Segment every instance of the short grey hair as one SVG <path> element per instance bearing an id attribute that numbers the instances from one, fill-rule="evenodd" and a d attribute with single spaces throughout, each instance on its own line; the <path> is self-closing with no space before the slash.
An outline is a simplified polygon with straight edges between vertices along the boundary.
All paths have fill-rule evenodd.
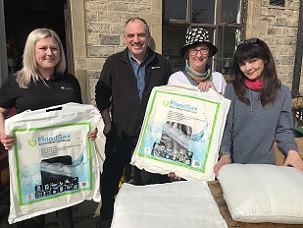
<path id="1" fill-rule="evenodd" d="M 144 23 L 144 26 L 145 24 L 147 34 L 150 35 L 150 31 L 149 27 L 147 23 L 143 18 L 137 17 L 131 17 L 133 18 L 129 18 L 125 23 L 124 30 L 125 28 L 129 22 L 134 22 L 132 21 L 138 20 Z"/>

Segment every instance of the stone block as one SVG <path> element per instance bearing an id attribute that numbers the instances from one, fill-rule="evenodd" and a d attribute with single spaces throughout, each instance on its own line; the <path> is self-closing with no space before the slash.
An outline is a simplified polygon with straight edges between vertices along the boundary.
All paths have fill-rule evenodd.
<path id="1" fill-rule="evenodd" d="M 120 43 L 120 36 L 116 35 L 104 35 L 101 34 L 99 35 L 100 39 L 100 45 L 119 45 Z"/>
<path id="2" fill-rule="evenodd" d="M 149 26 L 150 27 L 155 25 L 156 26 L 161 26 L 162 24 L 162 18 L 161 16 L 149 15 L 141 14 L 141 17 L 144 18 Z"/>
<path id="3" fill-rule="evenodd" d="M 84 1 L 84 9 L 87 11 L 94 11 L 105 10 L 107 9 L 108 1 Z"/>
<path id="4" fill-rule="evenodd" d="M 87 32 L 86 37 L 86 41 L 88 45 L 98 45 L 99 43 L 99 39 L 100 41 L 99 36 L 99 35 L 100 34 L 96 33 Z"/>
<path id="5" fill-rule="evenodd" d="M 89 70 L 93 70 L 100 71 L 104 63 L 106 58 L 78 58 L 75 62 L 75 67 L 76 69 Z"/>
<path id="6" fill-rule="evenodd" d="M 136 4 L 134 5 L 128 5 L 128 12 L 134 13 L 145 14 L 150 14 L 151 12 L 151 6 L 146 4 Z"/>
<path id="7" fill-rule="evenodd" d="M 100 77 L 100 71 L 87 71 L 87 77 L 90 79 L 99 79 Z"/>
<path id="8" fill-rule="evenodd" d="M 282 35 L 282 28 L 278 27 L 275 27 L 271 26 L 269 27 L 268 28 L 268 35 L 276 36 L 277 35 Z"/>
<path id="9" fill-rule="evenodd" d="M 152 1 L 151 2 L 151 14 L 154 15 L 158 15 L 162 17 L 162 9 L 163 1 L 158 0 L 154 0 Z"/>
<path id="10" fill-rule="evenodd" d="M 128 4 L 121 2 L 109 2 L 108 6 L 108 10 L 110 11 L 117 12 L 129 12 L 128 8 Z"/>
<path id="11" fill-rule="evenodd" d="M 97 16 L 97 14 L 98 16 L 97 11 L 88 11 L 88 9 L 85 13 L 85 21 L 88 22 L 93 21 L 97 22 L 98 18 Z"/>
<path id="12" fill-rule="evenodd" d="M 90 57 L 95 57 L 99 58 L 103 57 L 107 57 L 112 54 L 115 53 L 115 47 L 113 46 L 96 46 L 88 45 L 87 48 L 87 56 Z"/>
<path id="13" fill-rule="evenodd" d="M 122 19 L 122 15 L 121 13 L 113 12 L 102 11 L 98 11 L 98 22 L 107 23 L 121 23 Z"/>
<path id="14" fill-rule="evenodd" d="M 109 33 L 110 31 L 110 24 L 95 22 L 90 22 L 86 23 L 86 31 L 92 33 L 107 34 L 111 34 Z"/>

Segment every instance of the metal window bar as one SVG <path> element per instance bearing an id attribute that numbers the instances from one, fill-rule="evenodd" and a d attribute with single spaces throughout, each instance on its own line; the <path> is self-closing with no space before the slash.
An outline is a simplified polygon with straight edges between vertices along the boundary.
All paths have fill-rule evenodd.
<path id="1" fill-rule="evenodd" d="M 303 127 L 302 129 L 303 121 L 303 95 L 299 95 L 297 96 L 292 98 L 292 111 L 294 130 L 294 135 L 297 137 L 303 137 Z"/>

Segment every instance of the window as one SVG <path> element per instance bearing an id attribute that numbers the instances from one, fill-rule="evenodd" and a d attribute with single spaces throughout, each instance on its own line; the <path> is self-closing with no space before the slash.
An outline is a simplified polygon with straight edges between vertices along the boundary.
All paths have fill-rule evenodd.
<path id="1" fill-rule="evenodd" d="M 270 0 L 270 5 L 275 6 L 285 7 L 285 1 L 283 0 Z"/>
<path id="2" fill-rule="evenodd" d="M 180 55 L 180 49 L 185 42 L 185 36 L 186 32 L 193 27 L 202 27 L 208 30 L 211 36 L 211 40 L 218 48 L 218 52 L 209 62 L 213 69 L 224 74 L 228 74 L 236 44 L 236 43 L 244 37 L 244 29 L 247 0 L 168 0 L 164 0 L 163 11 L 163 55 L 167 56 L 176 70 L 183 70 L 184 68 L 185 61 Z"/>

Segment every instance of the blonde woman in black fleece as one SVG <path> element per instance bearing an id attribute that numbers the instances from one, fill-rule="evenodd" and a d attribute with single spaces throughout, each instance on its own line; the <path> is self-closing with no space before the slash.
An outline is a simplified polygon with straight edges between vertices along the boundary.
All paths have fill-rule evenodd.
<path id="1" fill-rule="evenodd" d="M 239 44 L 234 55 L 233 63 L 231 71 L 231 75 L 234 79 L 233 83 L 229 84 L 226 89 L 225 97 L 231 100 L 231 104 L 221 145 L 220 154 L 221 158 L 214 168 L 215 175 L 218 175 L 219 171 L 223 165 L 233 162 L 247 164 L 275 164 L 275 155 L 273 147 L 273 143 L 276 138 L 278 145 L 287 157 L 283 166 L 292 166 L 303 171 L 303 163 L 298 153 L 298 148 L 294 139 L 291 106 L 291 94 L 289 88 L 281 84 L 280 80 L 278 79 L 274 60 L 270 50 L 265 42 L 257 38 L 251 38 Z"/>
<path id="2" fill-rule="evenodd" d="M 13 145 L 15 140 L 13 135 L 5 135 L 4 122 L 12 108 L 16 107 L 16 112 L 19 113 L 29 110 L 35 110 L 57 105 L 61 105 L 69 102 L 82 103 L 80 87 L 79 83 L 75 76 L 65 72 L 66 68 L 66 62 L 63 47 L 60 38 L 53 30 L 46 28 L 37 28 L 28 35 L 25 46 L 23 56 L 23 68 L 13 76 L 8 77 L 1 86 L 0 91 L 0 136 L 1 142 L 8 151 Z M 67 208 L 56 211 L 58 227 L 73 228 L 73 211 L 71 206 Z M 43 228 L 45 225 L 45 215 L 41 215 L 28 219 L 18 223 L 18 227 L 27 228 Z M 95 140 L 97 135 L 97 129 L 88 132 L 88 136 L 91 140 Z"/>

